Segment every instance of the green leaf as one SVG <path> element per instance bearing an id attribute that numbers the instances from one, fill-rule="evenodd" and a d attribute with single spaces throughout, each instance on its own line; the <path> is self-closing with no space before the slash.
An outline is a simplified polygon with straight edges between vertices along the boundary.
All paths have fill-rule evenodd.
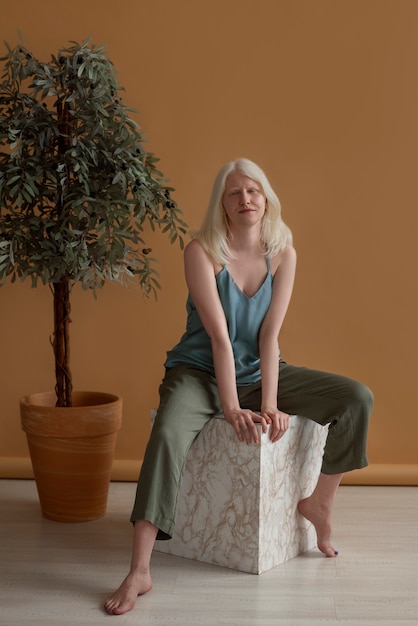
<path id="1" fill-rule="evenodd" d="M 16 175 L 7 180 L 7 185 L 10 187 L 12 184 L 21 179 L 21 177 L 20 175 Z"/>

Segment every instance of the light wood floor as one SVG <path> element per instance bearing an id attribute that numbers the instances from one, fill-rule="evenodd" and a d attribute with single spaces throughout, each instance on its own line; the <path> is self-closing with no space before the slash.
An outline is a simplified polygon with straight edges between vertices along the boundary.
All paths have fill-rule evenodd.
<path id="1" fill-rule="evenodd" d="M 153 555 L 154 590 L 139 599 L 135 610 L 123 616 L 109 617 L 100 609 L 106 597 L 122 580 L 129 565 L 132 529 L 128 519 L 135 489 L 134 483 L 112 483 L 107 514 L 102 520 L 81 524 L 61 524 L 41 518 L 34 481 L 0 480 L 0 625 L 5 626 L 75 626 L 108 624 L 113 619 L 118 625 L 185 626 L 319 626 L 325 624 L 367 626 L 378 624 L 385 626 L 418 625 L 418 487 L 341 487 L 337 496 L 335 515 L 335 543 L 341 554 L 335 559 L 327 559 L 314 550 L 259 576 L 243 573 L 157 553 Z"/>

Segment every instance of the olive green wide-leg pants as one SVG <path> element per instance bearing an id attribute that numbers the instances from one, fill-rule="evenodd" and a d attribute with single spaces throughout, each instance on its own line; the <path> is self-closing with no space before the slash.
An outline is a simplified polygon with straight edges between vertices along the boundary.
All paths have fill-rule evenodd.
<path id="1" fill-rule="evenodd" d="M 168 369 L 160 387 L 160 404 L 146 450 L 140 475 L 131 520 L 146 519 L 160 529 L 156 539 L 171 539 L 175 525 L 178 496 L 187 453 L 194 440 L 208 421 L 221 411 L 220 403 L 215 378 L 206 372 L 184 365 Z M 373 403 L 373 395 L 369 389 L 357 381 L 341 376 L 290 365 L 280 360 L 278 408 L 286 413 L 302 416 L 329 427 L 321 471 L 326 474 L 336 474 L 367 466 L 366 450 L 368 425 Z M 241 406 L 259 412 L 261 403 L 261 384 L 257 383 L 249 386 L 237 387 Z"/>

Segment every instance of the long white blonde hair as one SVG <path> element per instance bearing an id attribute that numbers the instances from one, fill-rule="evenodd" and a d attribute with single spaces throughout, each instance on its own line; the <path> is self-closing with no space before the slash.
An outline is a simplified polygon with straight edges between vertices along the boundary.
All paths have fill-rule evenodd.
<path id="1" fill-rule="evenodd" d="M 231 173 L 236 171 L 250 178 L 260 185 L 267 201 L 266 210 L 262 222 L 260 238 L 266 252 L 266 256 L 272 257 L 287 245 L 292 243 L 292 233 L 281 217 L 281 205 L 279 199 L 270 184 L 263 170 L 255 163 L 245 158 L 241 158 L 226 164 L 222 167 L 215 179 L 208 208 L 201 229 L 192 234 L 194 238 L 198 239 L 213 261 L 222 265 L 226 264 L 233 258 L 229 245 L 229 227 L 223 205 L 223 197 L 227 176 Z"/>

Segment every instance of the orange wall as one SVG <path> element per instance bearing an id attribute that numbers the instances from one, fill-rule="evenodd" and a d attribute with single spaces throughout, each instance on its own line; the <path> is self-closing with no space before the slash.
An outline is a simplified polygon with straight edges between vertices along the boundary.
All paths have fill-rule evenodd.
<path id="1" fill-rule="evenodd" d="M 264 166 L 282 201 L 284 217 L 293 230 L 299 259 L 295 291 L 281 341 L 283 355 L 290 361 L 346 374 L 361 379 L 375 391 L 376 401 L 370 435 L 369 456 L 372 464 L 417 464 L 418 423 L 414 414 L 418 398 L 416 375 L 418 301 L 416 287 L 418 213 L 416 180 L 418 133 L 417 78 L 418 4 L 413 0 L 181 0 L 73 1 L 64 5 L 51 0 L 19 0 L 2 11 L 0 38 L 14 45 L 20 28 L 30 49 L 46 58 L 70 40 L 82 40 L 92 34 L 95 43 L 105 43 L 126 90 L 125 102 L 141 111 L 137 118 L 147 135 L 149 148 L 161 158 L 161 168 L 176 189 L 176 197 L 192 229 L 200 224 L 214 175 L 222 163 L 244 155 Z M 163 288 L 158 302 L 144 302 L 139 291 L 108 285 L 97 299 L 76 289 L 73 300 L 72 361 L 76 388 L 106 390 L 124 395 L 124 425 L 118 439 L 117 460 L 141 460 L 149 431 L 149 410 L 155 405 L 165 352 L 183 331 L 185 295 L 181 252 L 157 235 L 150 242 L 159 261 Z M 21 395 L 53 387 L 52 355 L 49 340 L 52 324 L 52 304 L 48 288 L 32 290 L 29 284 L 7 285 L 0 289 L 1 369 L 0 457 L 27 457 L 26 441 L 19 425 L 18 400 Z"/>

